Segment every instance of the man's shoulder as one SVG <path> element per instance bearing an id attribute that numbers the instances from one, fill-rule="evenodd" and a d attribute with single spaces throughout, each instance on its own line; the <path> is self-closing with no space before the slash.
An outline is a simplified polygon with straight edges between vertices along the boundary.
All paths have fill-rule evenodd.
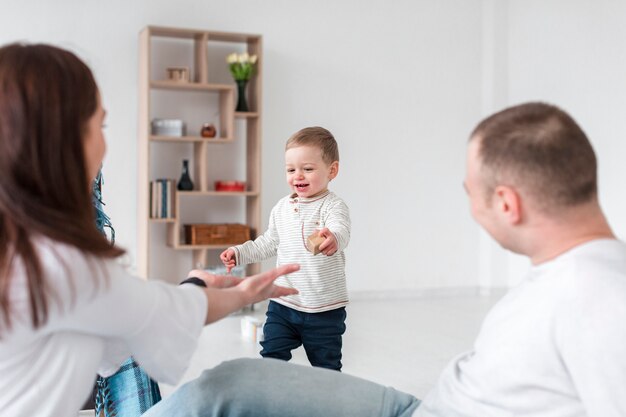
<path id="1" fill-rule="evenodd" d="M 591 301 L 595 300 L 601 302 L 601 298 L 618 294 L 626 299 L 626 246 L 623 242 L 613 239 L 603 239 L 584 244 L 574 250 L 566 263 L 567 272 L 560 270 L 563 286 L 568 287 L 563 291 L 573 295 L 575 299 Z"/>
<path id="2" fill-rule="evenodd" d="M 584 339 L 585 343 L 592 339 L 603 340 L 611 340 L 615 337 L 625 340 L 626 336 L 623 325 L 615 318 L 626 316 L 626 246 L 621 242 L 609 239 L 586 244 L 570 256 L 569 262 L 557 271 L 554 289 L 549 295 L 555 299 L 555 327 L 559 345 L 564 349 Z"/>
<path id="3" fill-rule="evenodd" d="M 581 245 L 573 250 L 572 262 L 578 272 L 585 274 L 589 273 L 594 274 L 610 273 L 610 274 L 626 276 L 626 244 L 620 240 L 614 239 L 598 239 Z"/>

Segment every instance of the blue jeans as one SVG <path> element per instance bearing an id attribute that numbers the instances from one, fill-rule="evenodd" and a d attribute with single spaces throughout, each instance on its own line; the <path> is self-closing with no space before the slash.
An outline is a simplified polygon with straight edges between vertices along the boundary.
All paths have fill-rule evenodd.
<path id="1" fill-rule="evenodd" d="M 213 369 L 205 371 L 199 378 L 184 385 L 146 412 L 143 417 L 290 417 L 410 417 L 421 402 L 411 395 L 359 378 L 326 369 L 297 365 L 274 359 L 238 359 L 223 363 Z"/>
<path id="2" fill-rule="evenodd" d="M 311 365 L 341 371 L 342 345 L 342 337 L 346 329 L 345 323 L 346 315 L 345 307 L 318 313 L 307 313 L 298 311 L 270 300 L 266 315 L 267 319 L 264 328 L 264 340 L 261 344 L 263 348 L 260 354 L 265 358 L 271 358 L 289 361 L 292 357 L 291 351 L 302 345 Z"/>

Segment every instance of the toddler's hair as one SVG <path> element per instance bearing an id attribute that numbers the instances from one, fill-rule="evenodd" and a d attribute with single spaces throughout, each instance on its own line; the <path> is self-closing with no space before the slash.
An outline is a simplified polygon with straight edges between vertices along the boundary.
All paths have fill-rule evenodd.
<path id="1" fill-rule="evenodd" d="M 309 127 L 301 129 L 289 138 L 286 144 L 285 150 L 300 146 L 313 146 L 319 148 L 322 152 L 322 158 L 326 164 L 330 164 L 335 161 L 339 161 L 339 153 L 337 143 L 331 132 L 324 128 L 315 126 L 317 127 Z"/>

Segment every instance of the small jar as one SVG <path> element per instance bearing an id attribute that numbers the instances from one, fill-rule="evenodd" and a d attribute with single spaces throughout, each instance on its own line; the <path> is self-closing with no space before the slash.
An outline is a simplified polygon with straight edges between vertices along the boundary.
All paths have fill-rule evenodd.
<path id="1" fill-rule="evenodd" d="M 189 73 L 189 68 L 185 67 L 168 67 L 166 70 L 167 76 L 170 81 L 179 82 L 189 82 L 190 78 Z"/>
<path id="2" fill-rule="evenodd" d="M 216 135 L 216 130 L 215 126 L 211 123 L 206 123 L 202 125 L 201 131 L 200 133 L 202 137 L 210 138 L 214 138 Z"/>

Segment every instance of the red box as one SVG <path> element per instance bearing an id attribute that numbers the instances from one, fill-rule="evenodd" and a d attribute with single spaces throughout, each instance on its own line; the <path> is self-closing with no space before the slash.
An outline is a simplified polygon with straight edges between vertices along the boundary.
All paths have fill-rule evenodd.
<path id="1" fill-rule="evenodd" d="M 246 183 L 241 181 L 215 181 L 215 190 L 218 191 L 243 192 L 246 188 Z"/>

